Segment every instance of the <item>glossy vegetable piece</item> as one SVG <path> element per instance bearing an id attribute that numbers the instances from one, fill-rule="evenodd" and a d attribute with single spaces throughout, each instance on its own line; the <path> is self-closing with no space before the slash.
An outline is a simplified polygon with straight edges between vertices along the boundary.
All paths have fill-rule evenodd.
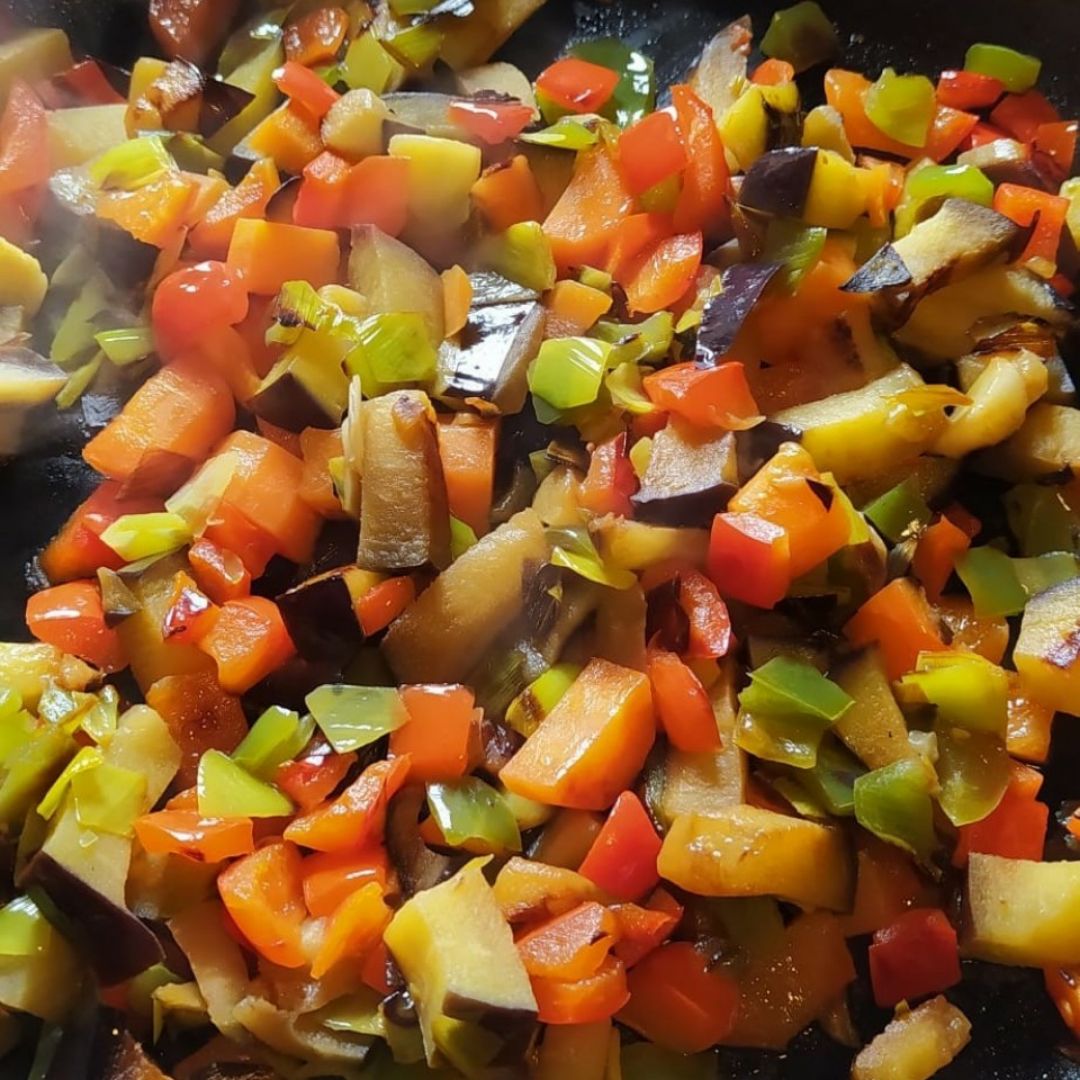
<path id="1" fill-rule="evenodd" d="M 1014 651 L 1014 661 L 1024 680 L 1025 687 L 1037 700 L 1062 711 L 1076 714 L 1080 709 L 1080 627 L 1077 614 L 1080 597 L 1080 579 L 1074 579 L 1057 585 L 1029 601 L 1025 609 L 1019 638 Z"/>
<path id="2" fill-rule="evenodd" d="M 466 777 L 452 781 L 430 783 L 427 788 L 427 801 L 431 815 L 430 824 L 434 833 L 437 829 L 437 841 L 480 855 L 492 854 L 499 855 L 521 850 L 520 830 L 506 798 L 488 784 L 476 777 Z"/>
<path id="3" fill-rule="evenodd" d="M 999 79 L 1007 90 L 1013 93 L 1020 93 L 1031 88 L 1037 82 L 1042 64 L 1037 58 L 1004 46 L 977 42 L 968 48 L 965 58 L 965 70 Z"/>
<path id="4" fill-rule="evenodd" d="M 76 581 L 39 591 L 31 596 L 27 603 L 26 624 L 36 638 L 77 656 L 108 672 L 120 670 L 126 663 L 122 641 L 116 631 L 107 625 L 99 588 L 95 582 Z"/>
<path id="5" fill-rule="evenodd" d="M 877 769 L 912 756 L 914 752 L 908 740 L 906 723 L 894 696 L 880 655 L 876 649 L 870 647 L 831 670 L 833 678 L 852 700 L 852 705 L 834 724 L 832 730 L 870 769 Z"/>
<path id="6" fill-rule="evenodd" d="M 845 627 L 845 633 L 855 645 L 876 644 L 880 650 L 889 678 L 896 678 L 912 669 L 920 652 L 944 649 L 932 612 L 922 592 L 907 579 L 896 579 L 866 602 Z"/>
<path id="7" fill-rule="evenodd" d="M 762 52 L 767 56 L 781 59 L 790 62 L 797 73 L 829 59 L 837 53 L 840 47 L 836 31 L 818 4 L 812 0 L 803 0 L 791 7 L 775 12 L 761 43 Z"/>
<path id="8" fill-rule="evenodd" d="M 632 792 L 624 792 L 616 801 L 608 818 L 579 868 L 579 872 L 608 894 L 623 901 L 639 899 L 657 885 L 656 859 L 660 850 L 661 842 L 641 802 Z"/>
<path id="9" fill-rule="evenodd" d="M 446 1018 L 471 1021 L 489 1018 L 517 1022 L 536 1016 L 537 1004 L 507 925 L 490 886 L 484 880 L 481 861 L 473 861 L 447 881 L 417 894 L 397 911 L 383 938 L 406 980 L 417 1007 L 429 1061 L 435 1056 L 439 1040 L 440 1021 Z"/>
<path id="10" fill-rule="evenodd" d="M 675 942 L 661 946 L 635 966 L 628 979 L 630 1001 L 619 1013 L 620 1020 L 660 1046 L 686 1054 L 706 1050 L 724 1039 L 732 1029 L 738 1005 L 739 992 L 735 980 L 726 971 L 710 968 L 707 958 L 689 942 Z"/>
<path id="11" fill-rule="evenodd" d="M 401 688 L 401 699 L 408 716 L 406 723 L 391 732 L 389 748 L 392 757 L 409 757 L 409 777 L 424 782 L 456 780 L 468 771 L 472 741 L 476 731 L 476 714 L 473 693 L 463 686 L 420 685 Z"/>
<path id="12" fill-rule="evenodd" d="M 675 413 L 690 424 L 708 429 L 742 430 L 753 425 L 760 413 L 747 382 L 744 367 L 740 362 L 732 361 L 716 367 L 701 369 L 690 363 L 677 364 L 653 373 L 643 378 L 643 387 L 650 400 L 660 408 Z"/>
<path id="13" fill-rule="evenodd" d="M 220 686 L 229 693 L 244 693 L 295 654 L 295 648 L 276 605 L 263 597 L 250 597 L 224 603 L 214 625 L 198 643 L 198 647 L 216 662 Z"/>
<path id="14" fill-rule="evenodd" d="M 956 933 L 941 910 L 933 907 L 909 910 L 889 926 L 876 932 L 869 952 L 871 977 L 875 1000 L 879 1006 L 887 1007 L 942 991 L 959 982 L 961 975 Z"/>
<path id="15" fill-rule="evenodd" d="M 208 863 L 217 863 L 227 859 L 245 855 L 254 850 L 252 822 L 249 818 L 205 818 L 194 810 L 162 810 L 136 818 L 134 824 L 135 834 L 144 850 L 152 854 L 177 854 Z"/>
<path id="16" fill-rule="evenodd" d="M 850 853 L 842 835 L 834 829 L 752 806 L 734 806 L 712 811 L 708 817 L 690 812 L 675 819 L 665 838 L 657 864 L 661 877 L 689 891 L 706 896 L 779 896 L 807 908 L 823 907 L 840 911 L 849 909 L 854 882 Z"/>
<path id="17" fill-rule="evenodd" d="M 425 395 L 417 391 L 399 391 L 362 403 L 359 416 L 353 418 L 352 451 L 357 457 L 361 476 L 361 528 L 358 561 L 363 568 L 383 570 L 408 569 L 432 564 L 441 569 L 450 562 L 447 499 L 430 404 Z"/>
<path id="18" fill-rule="evenodd" d="M 522 610 L 523 578 L 531 576 L 534 567 L 549 557 L 549 547 L 540 518 L 529 509 L 498 528 L 454 561 L 450 567 L 394 621 L 383 643 L 383 652 L 396 676 L 404 682 L 431 680 L 448 683 L 465 680 L 486 649 Z"/>
<path id="19" fill-rule="evenodd" d="M 639 673 L 596 658 L 589 663 L 543 723 L 501 771 L 499 780 L 514 793 L 551 804 L 584 809 L 603 809 L 613 802 L 618 792 L 626 788 L 643 763 L 654 736 L 653 706 L 647 680 Z"/>
<path id="20" fill-rule="evenodd" d="M 611 911 L 595 901 L 587 901 L 519 936 L 515 944 L 526 970 L 531 977 L 569 981 L 585 979 L 595 974 L 605 961 L 619 934 L 619 923 Z"/>
<path id="21" fill-rule="evenodd" d="M 938 996 L 909 1012 L 902 1012 L 857 1055 L 852 1070 L 852 1080 L 889 1080 L 897 1075 L 897 1070 L 904 1070 L 899 1074 L 914 1080 L 927 1080 L 954 1060 L 970 1040 L 971 1024 L 963 1013 L 942 996 Z"/>
<path id="22" fill-rule="evenodd" d="M 961 827 L 953 859 L 955 865 L 964 866 L 972 852 L 995 855 L 1008 858 L 1038 861 L 1042 858 L 1049 817 L 1049 807 L 1036 799 L 1042 784 L 1042 775 L 1032 768 L 1013 762 L 1010 766 L 1009 784 L 999 804 L 982 820 Z"/>
<path id="23" fill-rule="evenodd" d="M 232 427 L 236 415 L 232 395 L 220 376 L 191 364 L 174 363 L 157 372 L 135 392 L 119 415 L 85 445 L 84 460 L 98 471 L 114 479 L 126 480 L 137 472 L 142 462 L 154 453 L 169 453 L 191 462 L 201 461 Z"/>
<path id="24" fill-rule="evenodd" d="M 694 671 L 674 653 L 653 647 L 649 649 L 647 671 L 652 686 L 654 702 L 662 728 L 675 748 L 692 753 L 705 752 L 719 748 L 720 738 L 712 708 L 704 688 Z"/>
<path id="25" fill-rule="evenodd" d="M 305 228 L 276 222 L 241 219 L 236 224 L 229 247 L 228 265 L 242 272 L 249 291 L 261 295 L 276 295 L 287 281 L 300 279 L 308 281 L 315 289 L 336 280 L 340 255 L 337 235 L 327 230 Z"/>

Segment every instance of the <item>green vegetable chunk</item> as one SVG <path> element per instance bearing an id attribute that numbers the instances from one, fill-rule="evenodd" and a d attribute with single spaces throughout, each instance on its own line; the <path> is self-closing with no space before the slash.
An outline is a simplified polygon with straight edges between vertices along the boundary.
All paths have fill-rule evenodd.
<path id="1" fill-rule="evenodd" d="M 885 68 L 878 80 L 867 91 L 865 102 L 867 116 L 875 126 L 885 134 L 908 146 L 919 147 L 925 145 L 936 108 L 935 88 L 929 79 L 920 75 L 899 75 L 891 68 Z"/>
<path id="2" fill-rule="evenodd" d="M 1032 88 L 1038 80 L 1042 65 L 1039 59 L 1004 46 L 977 42 L 968 48 L 965 59 L 965 70 L 987 75 L 999 79 L 1011 93 L 1021 93 Z"/>
<path id="3" fill-rule="evenodd" d="M 804 0 L 798 4 L 775 13 L 760 45 L 762 53 L 766 56 L 788 61 L 798 73 L 829 59 L 840 51 L 840 44 L 835 28 L 818 4 L 812 0 Z"/>
<path id="4" fill-rule="evenodd" d="M 404 724 L 408 716 L 397 690 L 392 688 L 356 686 L 341 684 L 327 684 L 317 688 L 307 695 L 305 702 L 320 729 L 337 752 L 346 753 L 368 745 Z"/>

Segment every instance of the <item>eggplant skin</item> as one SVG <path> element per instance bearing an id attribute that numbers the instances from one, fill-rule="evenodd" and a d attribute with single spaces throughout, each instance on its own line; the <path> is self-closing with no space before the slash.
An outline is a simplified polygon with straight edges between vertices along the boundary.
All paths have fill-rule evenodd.
<path id="1" fill-rule="evenodd" d="M 21 889 L 35 884 L 44 891 L 55 906 L 77 931 L 78 939 L 103 986 L 112 986 L 131 978 L 164 959 L 164 951 L 157 937 L 144 923 L 129 911 L 116 905 L 49 854 L 39 851 L 29 863 L 19 881 Z"/>
<path id="2" fill-rule="evenodd" d="M 847 281 L 841 287 L 842 291 L 859 294 L 874 293 L 885 290 L 905 287 L 912 282 L 912 275 L 892 244 L 886 244 Z"/>
<path id="3" fill-rule="evenodd" d="M 355 651 L 362 639 L 345 576 L 345 570 L 339 568 L 309 579 L 279 595 L 276 600 L 286 626 L 301 656 L 309 660 L 345 660 Z"/>
<path id="4" fill-rule="evenodd" d="M 818 157 L 818 149 L 811 147 L 784 147 L 766 153 L 753 162 L 738 193 L 738 201 L 741 206 L 767 214 L 785 217 L 800 217 L 804 209 Z"/>

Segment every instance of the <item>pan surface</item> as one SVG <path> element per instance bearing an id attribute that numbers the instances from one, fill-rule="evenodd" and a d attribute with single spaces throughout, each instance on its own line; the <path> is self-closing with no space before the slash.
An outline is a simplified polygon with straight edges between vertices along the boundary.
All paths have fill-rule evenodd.
<path id="1" fill-rule="evenodd" d="M 1074 0 L 921 0 L 822 0 L 822 5 L 838 26 L 845 49 L 843 65 L 875 75 L 886 65 L 933 75 L 945 67 L 961 67 L 965 48 L 976 39 L 1007 44 L 1038 55 L 1044 62 L 1042 85 L 1067 117 L 1080 115 L 1080 83 L 1076 71 L 1080 8 Z M 118 404 L 100 395 L 89 395 L 80 411 L 44 425 L 33 452 L 0 466 L 0 582 L 0 641 L 27 638 L 21 614 L 33 578 L 32 559 L 96 482 L 78 455 L 88 433 L 105 423 Z M 778 4 L 732 0 L 553 0 L 506 45 L 501 55 L 533 75 L 576 39 L 614 35 L 653 58 L 661 88 L 683 76 L 708 38 L 729 20 L 749 12 L 760 35 Z M 1080 1080 L 1080 1051 L 1070 1055 L 1068 1034 L 1044 991 L 1040 972 L 966 962 L 964 984 L 948 994 L 973 1022 L 972 1044 L 952 1066 L 938 1074 L 944 1080 Z M 122 65 L 149 47 L 144 3 L 132 0 L 11 0 L 9 7 L 28 22 L 66 27 L 78 48 Z M 717 1076 L 750 1080 L 838 1080 L 848 1075 L 851 1053 L 814 1029 L 797 1039 L 786 1054 L 722 1051 Z M 1043 794 L 1052 805 L 1079 795 L 1080 733 L 1058 724 Z M 889 1015 L 875 1007 L 865 990 L 854 992 L 853 1013 L 863 1039 L 882 1029 Z M 865 942 L 856 942 L 856 960 L 865 976 Z M 808 73 L 807 90 L 816 82 L 820 94 L 820 71 Z"/>

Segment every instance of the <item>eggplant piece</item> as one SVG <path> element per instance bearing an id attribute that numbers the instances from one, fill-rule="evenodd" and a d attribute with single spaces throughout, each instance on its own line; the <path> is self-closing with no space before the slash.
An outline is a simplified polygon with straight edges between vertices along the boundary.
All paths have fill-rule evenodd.
<path id="1" fill-rule="evenodd" d="M 798 441 L 801 435 L 800 429 L 767 419 L 751 428 L 735 433 L 736 441 L 738 473 L 740 484 L 747 481 L 769 460 L 774 456 L 784 442 Z"/>
<path id="2" fill-rule="evenodd" d="M 128 837 L 88 829 L 79 822 L 73 795 L 69 792 L 50 824 L 49 835 L 22 873 L 20 887 L 39 887 L 75 931 L 100 980 L 106 986 L 122 982 L 163 959 L 163 948 L 154 933 L 126 907 L 126 885 L 133 841 Z M 104 751 L 105 763 L 141 773 L 146 779 L 143 813 L 155 804 L 174 777 L 180 765 L 180 752 L 163 720 L 149 707 L 136 706 L 121 716 L 116 733 Z M 93 835 L 93 844 L 86 844 L 87 833 Z"/>
<path id="3" fill-rule="evenodd" d="M 970 166 L 980 169 L 995 186 L 1005 183 L 1009 183 L 1057 193 L 1057 185 L 1038 167 L 1030 145 L 1011 138 L 1000 138 L 963 152 L 957 157 L 957 164 Z"/>
<path id="4" fill-rule="evenodd" d="M 527 394 L 527 371 L 543 340 L 545 319 L 543 306 L 535 301 L 503 303 L 473 308 L 457 342 L 444 341 L 439 354 L 434 396 L 453 406 L 468 404 L 475 398 L 489 403 L 502 413 L 516 413 L 523 408 Z"/>
<path id="5" fill-rule="evenodd" d="M 747 74 L 747 63 L 752 41 L 752 28 L 749 16 L 744 16 L 727 25 L 708 42 L 687 80 L 694 92 L 708 104 L 717 119 L 735 102 L 745 85 Z"/>
<path id="6" fill-rule="evenodd" d="M 437 346 L 444 338 L 444 315 L 442 282 L 439 276 L 427 262 L 407 245 L 371 225 L 353 229 L 348 272 L 350 286 L 364 296 L 371 314 L 412 312 L 420 314 L 423 318 L 433 345 Z"/>
<path id="7" fill-rule="evenodd" d="M 448 1035 L 446 1020 L 477 1021 L 501 1030 L 529 1027 L 536 1018 L 537 1008 L 529 980 L 513 941 L 512 933 L 482 872 L 483 861 L 474 859 L 451 879 L 413 896 L 398 910 L 383 936 L 387 946 L 403 973 L 418 1011 L 429 1065 L 435 1063 Z"/>
<path id="8" fill-rule="evenodd" d="M 466 860 L 464 856 L 454 856 L 433 851 L 424 843 L 419 830 L 419 815 L 426 805 L 426 794 L 421 786 L 410 786 L 393 797 L 388 810 L 386 837 L 387 852 L 396 871 L 406 898 L 437 885 L 457 872 Z"/>
<path id="9" fill-rule="evenodd" d="M 1080 474 L 1080 410 L 1067 406 L 1039 403 L 1030 409 L 1020 429 L 1000 445 L 981 452 L 973 460 L 974 469 L 984 474 L 1015 483 L 1041 479 L 1058 474 L 1069 476 Z"/>
<path id="10" fill-rule="evenodd" d="M 22 346 L 0 347 L 0 406 L 25 408 L 50 402 L 67 381 L 67 374 L 60 367 L 28 348 Z"/>
<path id="11" fill-rule="evenodd" d="M 441 569 L 450 563 L 449 514 L 446 487 L 437 445 L 433 410 L 425 393 L 405 390 L 362 402 L 358 416 L 351 417 L 353 453 L 357 456 L 361 483 L 361 523 L 357 562 L 362 568 L 373 570 L 405 570 L 431 565 Z"/>
<path id="12" fill-rule="evenodd" d="M 337 568 L 311 578 L 278 596 L 276 601 L 287 629 L 300 654 L 313 661 L 324 659 L 341 663 L 350 658 L 362 641 L 362 635 L 356 616 L 347 580 L 348 568 Z"/>
<path id="13" fill-rule="evenodd" d="M 522 613 L 525 601 L 525 586 L 551 554 L 541 519 L 529 508 L 488 534 L 462 555 L 392 623 L 381 647 L 392 671 L 401 682 L 462 682 L 499 635 Z"/>
<path id="14" fill-rule="evenodd" d="M 739 263 L 725 269 L 721 281 L 721 293 L 706 302 L 696 340 L 695 361 L 698 367 L 713 367 L 720 363 L 730 350 L 744 322 L 776 274 L 782 267 L 780 263 Z"/>
<path id="15" fill-rule="evenodd" d="M 908 320 L 893 336 L 898 343 L 917 350 L 931 360 L 952 360 L 969 352 L 978 335 L 978 325 L 985 320 L 1016 316 L 1040 319 L 1057 332 L 1065 330 L 1072 322 L 1072 311 L 1068 303 L 1044 280 L 1024 269 L 993 267 L 951 284 L 921 300 Z"/>
<path id="16" fill-rule="evenodd" d="M 287 355 L 278 360 L 260 384 L 254 396 L 245 403 L 251 412 L 274 425 L 298 433 L 309 427 L 331 429 L 339 425 L 346 406 L 349 382 L 339 363 L 325 359 L 321 361 L 304 357 Z"/>
<path id="17" fill-rule="evenodd" d="M 660 525 L 710 527 L 714 516 L 725 509 L 730 498 L 739 487 L 735 435 L 730 432 L 705 434 L 674 419 L 653 437 L 651 457 L 639 490 L 631 499 L 638 520 Z"/>
<path id="18" fill-rule="evenodd" d="M 795 146 L 771 150 L 756 159 L 746 174 L 737 196 L 739 204 L 745 208 L 769 215 L 800 218 L 808 197 L 819 153 L 816 148 Z"/>
<path id="19" fill-rule="evenodd" d="M 138 600 L 119 574 L 105 567 L 100 567 L 97 575 L 101 592 L 106 626 L 113 628 L 138 611 L 141 606 Z"/>
<path id="20" fill-rule="evenodd" d="M 922 297 L 950 283 L 967 277 L 1016 247 L 1023 234 L 1021 229 L 1006 217 L 990 208 L 959 198 L 945 199 L 937 213 L 918 224 L 903 237 L 880 250 L 840 288 L 855 293 L 873 293 L 884 312 L 899 323 Z"/>
<path id="21" fill-rule="evenodd" d="M 515 282 L 492 270 L 473 271 L 469 276 L 472 291 L 472 306 L 479 308 L 500 304 L 523 303 L 540 300 L 540 294 L 535 290 Z"/>

